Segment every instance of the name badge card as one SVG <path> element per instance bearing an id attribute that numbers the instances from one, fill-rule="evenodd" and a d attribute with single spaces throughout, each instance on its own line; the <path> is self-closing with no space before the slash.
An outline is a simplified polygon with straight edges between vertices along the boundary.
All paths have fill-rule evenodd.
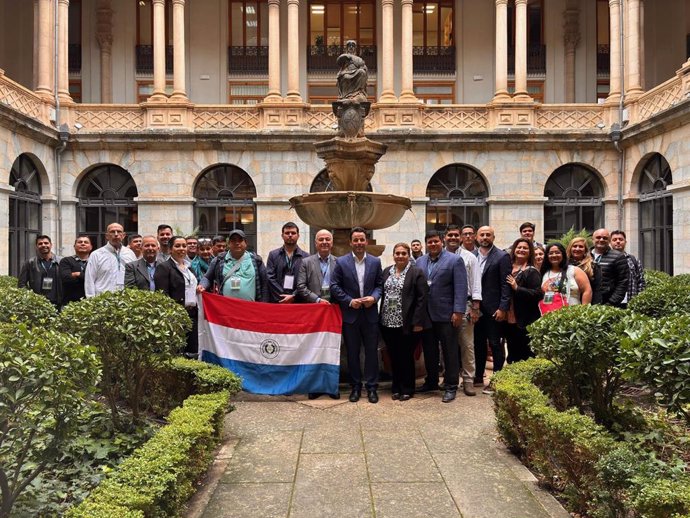
<path id="1" fill-rule="evenodd" d="M 290 290 L 294 289 L 294 275 L 286 274 L 284 280 L 283 285 L 283 289 Z"/>

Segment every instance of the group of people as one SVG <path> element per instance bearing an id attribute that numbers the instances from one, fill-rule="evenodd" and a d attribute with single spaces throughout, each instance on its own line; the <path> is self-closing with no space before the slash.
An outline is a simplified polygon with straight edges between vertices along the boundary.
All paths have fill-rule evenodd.
<path id="1" fill-rule="evenodd" d="M 358 402 L 365 387 L 369 403 L 378 403 L 379 362 L 378 343 L 381 335 L 390 355 L 392 375 L 392 399 L 406 401 L 417 393 L 442 391 L 442 402 L 453 402 L 460 387 L 467 396 L 476 396 L 475 386 L 485 388 L 485 371 L 489 352 L 493 358 L 493 371 L 501 370 L 506 360 L 513 363 L 533 356 L 526 327 L 540 317 L 539 302 L 559 294 L 567 305 L 595 303 L 622 307 L 644 288 L 644 275 L 639 260 L 625 252 L 626 233 L 601 229 L 594 232 L 594 247 L 589 251 L 585 238 L 574 238 L 565 249 L 561 243 L 540 244 L 534 241 L 535 226 L 528 222 L 520 226 L 520 235 L 506 251 L 495 246 L 494 228 L 450 225 L 445 232 L 431 231 L 421 240 L 394 244 L 391 265 L 382 268 L 381 259 L 367 253 L 367 230 L 357 227 L 350 230 L 350 253 L 334 258 L 332 233 L 322 229 L 315 235 L 315 254 L 311 255 L 299 247 L 299 227 L 291 221 L 281 227 L 282 246 L 270 251 L 265 265 L 260 255 L 248 250 L 247 237 L 241 229 L 210 239 L 174 236 L 170 225 L 159 225 L 156 235 L 130 236 L 128 247 L 123 244 L 126 235 L 121 224 L 113 223 L 106 228 L 106 245 L 92 252 L 91 238 L 81 234 L 74 242 L 75 255 L 63 258 L 53 255 L 50 237 L 43 235 L 36 238 L 36 255 L 23 264 L 18 284 L 43 295 L 58 308 L 69 302 L 128 287 L 163 292 L 185 307 L 195 326 L 187 337 L 186 355 L 196 357 L 198 349 L 197 326 L 197 293 L 207 291 L 250 301 L 284 304 L 297 303 L 339 304 L 342 314 L 342 334 L 346 346 L 351 388 L 349 401 Z M 414 350 L 421 341 L 426 373 L 422 386 L 416 386 Z M 364 370 L 359 358 L 364 349 Z M 308 394 L 312 400 L 322 394 Z M 441 369 L 444 383 L 439 384 Z"/>

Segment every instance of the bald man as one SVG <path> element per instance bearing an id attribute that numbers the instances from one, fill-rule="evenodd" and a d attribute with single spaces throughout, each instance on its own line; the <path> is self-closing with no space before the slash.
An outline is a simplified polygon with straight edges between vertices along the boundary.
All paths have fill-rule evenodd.
<path id="1" fill-rule="evenodd" d="M 89 258 L 85 271 L 85 293 L 87 298 L 92 297 L 104 292 L 124 289 L 125 264 L 136 260 L 135 254 L 129 248 L 122 246 L 125 233 L 122 225 L 118 223 L 111 223 L 106 230 L 106 236 L 107 244 L 93 252 Z"/>
<path id="2" fill-rule="evenodd" d="M 494 246 L 495 234 L 494 229 L 489 226 L 481 226 L 477 232 L 477 240 L 479 247 L 477 257 L 481 274 L 481 287 L 482 299 L 480 305 L 480 316 L 475 326 L 474 342 L 476 367 L 474 385 L 483 387 L 487 355 L 487 340 L 491 348 L 493 357 L 494 372 L 501 370 L 505 361 L 505 352 L 501 343 L 501 329 L 510 307 L 511 289 L 506 279 L 511 272 L 511 261 L 508 253 Z M 483 393 L 490 393 L 490 389 L 485 389 Z"/>

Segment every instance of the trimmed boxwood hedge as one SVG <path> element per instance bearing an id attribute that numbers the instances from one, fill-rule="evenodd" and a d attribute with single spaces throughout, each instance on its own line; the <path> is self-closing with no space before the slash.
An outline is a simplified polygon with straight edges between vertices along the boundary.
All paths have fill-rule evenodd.
<path id="1" fill-rule="evenodd" d="M 180 508 L 194 492 L 194 483 L 204 472 L 212 459 L 214 450 L 220 439 L 223 418 L 227 409 L 230 395 L 228 390 L 209 394 L 201 394 L 190 396 L 181 407 L 174 410 L 169 415 L 168 424 L 124 462 L 94 490 L 86 500 L 66 513 L 68 518 L 93 518 L 97 516 L 112 518 L 125 516 L 129 517 L 164 518 L 179 516 Z"/>
<path id="2" fill-rule="evenodd" d="M 493 381 L 495 388 L 494 400 L 499 432 L 509 448 L 522 456 L 525 461 L 539 476 L 542 483 L 559 489 L 567 507 L 572 511 L 603 518 L 624 516 L 628 518 L 684 518 L 690 515 L 690 475 L 660 467 L 652 454 L 646 455 L 619 441 L 591 418 L 573 409 L 561 411 L 552 406 L 548 396 L 535 384 L 558 375 L 558 368 L 546 359 L 532 359 L 514 364 L 495 374 Z"/>

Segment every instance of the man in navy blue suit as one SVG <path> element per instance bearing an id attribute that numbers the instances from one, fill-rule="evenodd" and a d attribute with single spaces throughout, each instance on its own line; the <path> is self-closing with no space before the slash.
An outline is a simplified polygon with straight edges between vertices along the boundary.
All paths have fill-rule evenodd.
<path id="1" fill-rule="evenodd" d="M 441 402 L 448 403 L 455 399 L 459 381 L 460 361 L 458 343 L 456 337 L 457 329 L 462 323 L 468 300 L 467 273 L 464 262 L 461 256 L 443 249 L 442 235 L 438 232 L 432 231 L 425 236 L 427 254 L 418 259 L 416 265 L 426 276 L 429 287 L 428 310 L 432 323 L 432 328 L 423 332 L 423 344 L 425 364 L 427 374 L 424 383 L 416 392 L 438 391 L 438 373 L 439 355 L 438 344 L 440 340 L 443 354 L 445 370 L 444 377 L 444 394 Z"/>
<path id="2" fill-rule="evenodd" d="M 480 246 L 478 256 L 479 266 L 482 273 L 482 300 L 480 306 L 481 315 L 475 327 L 475 359 L 476 363 L 475 380 L 475 385 L 483 387 L 485 369 L 487 357 L 487 340 L 492 350 L 494 372 L 501 370 L 505 360 L 505 354 L 501 338 L 502 326 L 508 315 L 512 293 L 511 288 L 507 281 L 507 277 L 511 274 L 512 266 L 509 254 L 494 246 L 495 235 L 493 227 L 483 226 L 477 232 L 477 240 Z M 483 393 L 492 393 L 488 387 Z"/>
<path id="3" fill-rule="evenodd" d="M 356 226 L 350 233 L 350 244 L 353 252 L 337 259 L 331 278 L 330 292 L 332 299 L 340 305 L 343 318 L 343 335 L 347 349 L 348 367 L 351 378 L 352 389 L 349 398 L 349 402 L 356 402 L 361 398 L 362 376 L 360 361 L 360 349 L 363 344 L 365 353 L 364 374 L 369 403 L 378 403 L 377 391 L 379 370 L 378 355 L 378 311 L 376 305 L 382 295 L 382 270 L 380 260 L 366 253 L 366 247 L 368 243 L 365 229 Z"/>

